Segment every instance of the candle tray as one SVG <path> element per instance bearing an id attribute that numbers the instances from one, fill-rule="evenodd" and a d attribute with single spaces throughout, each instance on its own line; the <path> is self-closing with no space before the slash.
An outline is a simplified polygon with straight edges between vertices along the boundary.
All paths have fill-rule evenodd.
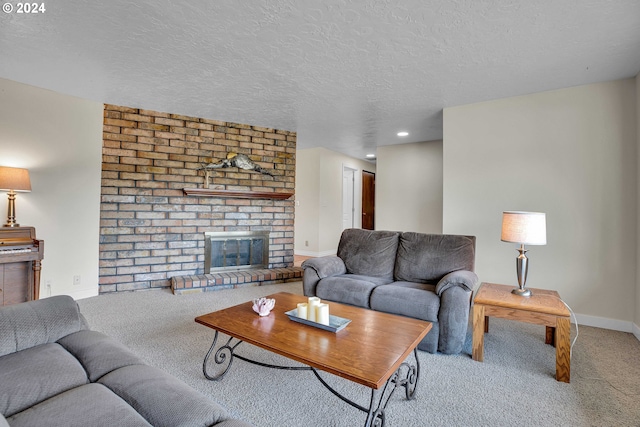
<path id="1" fill-rule="evenodd" d="M 290 320 L 329 331 L 336 333 L 346 327 L 352 320 L 343 318 L 337 316 L 329 315 L 329 325 L 326 325 L 305 319 L 297 316 L 297 308 L 284 313 L 289 317 Z"/>

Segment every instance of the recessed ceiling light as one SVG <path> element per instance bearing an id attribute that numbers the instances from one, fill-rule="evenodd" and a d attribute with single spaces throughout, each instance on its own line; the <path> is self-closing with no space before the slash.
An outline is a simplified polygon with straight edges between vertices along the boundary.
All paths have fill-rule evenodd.
<path id="1" fill-rule="evenodd" d="M 398 132 L 397 135 L 401 137 L 408 136 L 409 134 L 408 132 L 404 131 L 400 132 Z"/>
<path id="2" fill-rule="evenodd" d="M 366 157 L 369 158 L 374 158 L 375 156 L 375 154 L 366 154 Z"/>

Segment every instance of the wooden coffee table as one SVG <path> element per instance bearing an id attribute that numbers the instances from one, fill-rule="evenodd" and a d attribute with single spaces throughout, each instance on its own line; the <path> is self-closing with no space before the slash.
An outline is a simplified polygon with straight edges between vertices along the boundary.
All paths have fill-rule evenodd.
<path id="1" fill-rule="evenodd" d="M 532 295 L 527 298 L 510 293 L 514 286 L 503 285 L 490 283 L 482 283 L 474 299 L 473 312 L 473 339 L 472 356 L 473 360 L 482 362 L 484 358 L 484 333 L 488 332 L 489 326 L 488 320 L 489 316 L 542 325 L 546 326 L 545 343 L 556 346 L 556 380 L 570 383 L 570 312 L 561 300 L 557 291 L 540 289 L 531 289 Z"/>
<path id="2" fill-rule="evenodd" d="M 413 399 L 419 377 L 419 364 L 417 356 L 417 345 L 431 329 L 432 324 L 428 322 L 341 304 L 329 302 L 330 314 L 352 320 L 345 328 L 337 333 L 292 321 L 284 314 L 306 300 L 306 297 L 289 293 L 277 293 L 266 297 L 276 299 L 275 309 L 267 316 L 259 317 L 252 309 L 252 301 L 197 317 L 194 321 L 215 330 L 213 343 L 204 360 L 203 369 L 205 377 L 211 380 L 220 380 L 227 372 L 235 358 L 262 366 L 280 369 L 301 370 L 311 370 L 324 386 L 345 402 L 367 413 L 366 426 L 384 423 L 384 411 L 391 396 L 398 387 L 404 387 L 407 399 Z M 324 371 L 365 386 L 371 389 L 371 398 L 369 407 L 362 406 L 346 398 L 328 385 L 320 376 L 318 371 Z M 237 353 L 238 347 L 243 341 L 306 365 L 301 367 L 273 366 L 249 359 Z M 207 366 L 211 354 L 220 373 L 211 375 Z M 223 333 L 231 337 L 214 352 L 219 333 Z M 416 364 L 410 364 L 404 360 L 413 352 Z"/>

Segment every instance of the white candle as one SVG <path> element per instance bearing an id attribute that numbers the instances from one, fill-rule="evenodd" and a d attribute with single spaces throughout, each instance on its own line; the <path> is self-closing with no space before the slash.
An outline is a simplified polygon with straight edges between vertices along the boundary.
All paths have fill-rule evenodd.
<path id="1" fill-rule="evenodd" d="M 309 305 L 306 303 L 298 303 L 297 306 L 297 317 L 304 319 L 308 319 L 308 311 L 307 307 Z"/>
<path id="2" fill-rule="evenodd" d="M 308 300 L 308 307 L 307 313 L 308 317 L 307 318 L 309 321 L 316 322 L 316 307 L 321 301 L 319 297 L 309 297 Z"/>
<path id="3" fill-rule="evenodd" d="M 317 323 L 319 323 L 325 325 L 329 325 L 329 305 L 325 303 L 321 303 L 316 306 L 317 313 L 316 315 Z"/>

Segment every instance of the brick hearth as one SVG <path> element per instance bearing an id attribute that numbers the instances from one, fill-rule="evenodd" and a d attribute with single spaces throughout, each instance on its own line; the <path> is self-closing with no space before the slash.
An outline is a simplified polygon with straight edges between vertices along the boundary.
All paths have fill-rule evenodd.
<path id="1" fill-rule="evenodd" d="M 288 267 L 290 268 L 259 269 L 211 274 L 180 276 L 175 276 L 171 278 L 171 288 L 174 294 L 211 291 L 235 288 L 246 286 L 259 286 L 297 281 L 301 281 L 303 269 L 300 267 Z"/>

